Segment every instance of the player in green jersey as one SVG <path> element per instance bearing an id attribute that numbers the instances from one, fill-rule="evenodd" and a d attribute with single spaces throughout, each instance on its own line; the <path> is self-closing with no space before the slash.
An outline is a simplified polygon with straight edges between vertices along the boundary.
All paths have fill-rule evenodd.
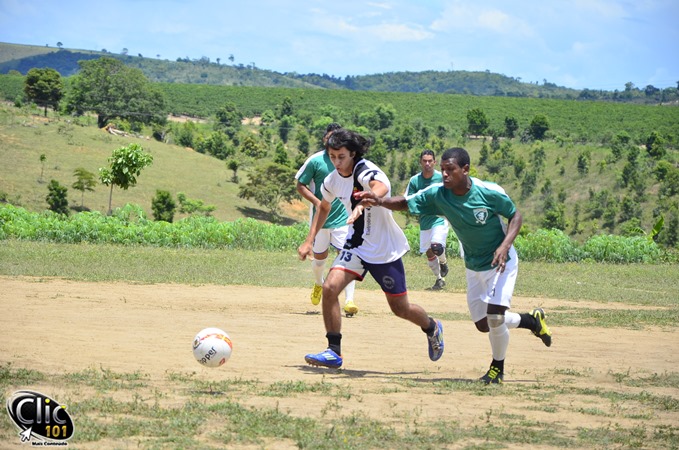
<path id="1" fill-rule="evenodd" d="M 426 254 L 428 265 L 436 278 L 431 290 L 441 290 L 445 285 L 445 277 L 448 271 L 446 252 L 446 244 L 449 227 L 447 220 L 443 217 L 434 215 L 423 214 L 419 216 L 420 234 L 420 253 Z M 420 154 L 419 162 L 422 169 L 419 173 L 411 177 L 405 192 L 406 197 L 437 183 L 442 183 L 443 179 L 441 172 L 435 169 L 436 163 L 436 158 L 433 150 L 425 149 Z"/>
<path id="2" fill-rule="evenodd" d="M 479 331 L 488 333 L 492 352 L 492 360 L 489 371 L 479 380 L 487 384 L 502 383 L 504 376 L 504 363 L 509 341 L 509 328 L 527 328 L 547 346 L 551 346 L 552 334 L 545 322 L 545 314 L 542 308 L 535 308 L 529 313 L 520 314 L 509 311 L 518 272 L 518 257 L 513 243 L 521 228 L 522 216 L 511 199 L 499 185 L 469 176 L 470 157 L 464 148 L 452 148 L 445 151 L 441 158 L 441 169 L 444 184 L 431 186 L 408 197 L 377 198 L 369 192 L 360 194 L 367 206 L 382 206 L 392 210 L 402 210 L 409 209 L 411 213 L 441 215 L 446 217 L 463 246 L 467 285 L 467 299 L 471 317 Z"/>
<path id="3" fill-rule="evenodd" d="M 315 283 L 311 295 L 311 303 L 316 306 L 321 302 L 323 279 L 325 271 L 325 265 L 330 245 L 338 250 L 343 248 L 347 233 L 349 228 L 346 222 L 348 215 L 344 206 L 338 198 L 331 206 L 331 210 L 322 228 L 316 236 L 313 246 L 313 257 L 311 264 Z M 300 195 L 311 203 L 310 212 L 310 224 L 312 221 L 322 200 L 321 187 L 324 179 L 335 169 L 325 149 L 310 156 L 299 169 L 295 177 L 297 181 L 296 188 Z M 345 289 L 345 300 L 344 311 L 347 316 L 352 316 L 359 312 L 354 300 L 355 282 L 351 282 Z M 324 147 L 327 143 L 327 140 L 334 131 L 342 127 L 336 123 L 331 123 L 326 129 L 323 139 Z"/>

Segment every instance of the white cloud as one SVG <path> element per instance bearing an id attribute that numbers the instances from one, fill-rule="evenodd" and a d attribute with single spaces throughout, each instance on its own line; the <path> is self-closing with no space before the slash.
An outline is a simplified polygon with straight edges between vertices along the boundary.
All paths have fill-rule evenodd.
<path id="1" fill-rule="evenodd" d="M 432 38 L 434 34 L 419 27 L 413 27 L 403 24 L 379 24 L 381 25 L 370 26 L 365 30 L 378 40 L 389 42 L 399 42 L 420 41 Z"/>
<path id="2" fill-rule="evenodd" d="M 450 32 L 463 30 L 473 33 L 479 33 L 492 32 L 497 34 L 521 37 L 532 36 L 534 32 L 531 26 L 525 21 L 518 17 L 514 16 L 496 8 L 488 8 L 481 4 L 476 4 L 473 6 L 459 2 L 453 2 L 440 15 L 440 16 L 432 22 L 430 28 L 435 31 L 446 32 Z"/>
<path id="3" fill-rule="evenodd" d="M 627 13 L 622 3 L 618 1 L 606 0 L 575 0 L 573 3 L 573 9 L 583 14 L 593 14 L 598 18 L 602 18 L 612 20 L 619 19 L 625 17 Z"/>

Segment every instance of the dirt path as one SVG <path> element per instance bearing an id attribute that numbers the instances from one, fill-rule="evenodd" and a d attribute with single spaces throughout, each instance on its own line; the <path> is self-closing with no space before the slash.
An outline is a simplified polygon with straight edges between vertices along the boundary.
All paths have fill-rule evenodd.
<path id="1" fill-rule="evenodd" d="M 414 325 L 392 316 L 381 293 L 356 289 L 361 311 L 357 317 L 343 320 L 345 369 L 341 372 L 310 368 L 303 361 L 304 354 L 323 350 L 326 344 L 320 308 L 310 305 L 307 289 L 268 288 L 232 286 L 146 285 L 137 284 L 76 282 L 57 279 L 0 277 L 0 363 L 50 373 L 69 373 L 99 367 L 122 372 L 139 371 L 161 381 L 170 372 L 197 372 L 200 377 L 217 380 L 238 377 L 270 383 L 288 380 L 346 382 L 364 394 L 352 407 L 376 417 L 400 417 L 418 406 L 421 419 L 459 420 L 466 426 L 489 408 L 519 408 L 523 401 L 519 398 L 503 398 L 494 404 L 492 398 L 463 394 L 464 403 L 446 404 L 437 393 L 410 399 L 405 391 L 384 395 L 383 388 L 398 378 L 420 383 L 450 379 L 474 380 L 482 374 L 491 360 L 487 336 L 476 332 L 470 320 L 444 321 L 446 350 L 442 359 L 435 363 L 428 360 L 424 335 Z M 554 343 L 548 350 L 526 330 L 513 330 L 507 361 L 507 383 L 556 382 L 555 370 L 588 374 L 568 380 L 568 384 L 624 390 L 613 373 L 651 374 L 676 371 L 678 335 L 675 330 L 643 330 L 561 327 L 554 329 Z M 195 333 L 211 325 L 227 330 L 234 343 L 233 355 L 226 365 L 217 369 L 202 368 L 192 357 L 191 346 Z M 431 313 L 467 313 L 463 295 L 413 291 L 410 298 Z M 578 414 L 572 406 L 559 412 L 558 421 L 574 426 L 610 422 L 611 418 Z M 272 399 L 299 416 L 317 413 L 324 404 L 313 405 L 301 398 Z M 546 312 L 557 307 L 603 307 L 594 303 L 539 299 Z M 535 306 L 535 299 L 514 298 L 513 309 L 520 313 Z M 679 414 L 673 411 L 657 416 L 660 423 L 679 423 Z M 539 416 L 541 411 L 528 408 L 522 414 Z M 260 397 L 250 400 L 254 405 L 268 401 Z M 665 392 L 676 397 L 678 393 L 668 388 Z"/>

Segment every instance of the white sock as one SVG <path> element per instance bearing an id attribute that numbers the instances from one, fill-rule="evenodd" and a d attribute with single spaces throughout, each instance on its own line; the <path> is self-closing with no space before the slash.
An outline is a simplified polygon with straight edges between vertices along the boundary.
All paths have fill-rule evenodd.
<path id="1" fill-rule="evenodd" d="M 447 264 L 447 258 L 444 249 L 444 252 L 440 255 L 438 256 L 438 260 L 440 264 Z"/>
<path id="2" fill-rule="evenodd" d="M 312 262 L 312 270 L 314 277 L 316 285 L 323 285 L 323 279 L 325 263 L 325 259 L 321 260 L 315 259 Z"/>
<path id="3" fill-rule="evenodd" d="M 440 267 L 438 258 L 436 256 L 432 259 L 428 259 L 428 265 L 436 277 L 437 279 L 441 278 L 440 273 Z"/>
<path id="4" fill-rule="evenodd" d="M 521 318 L 520 319 L 520 314 L 512 312 L 506 311 L 505 314 L 505 323 L 508 329 L 512 329 L 517 328 L 520 322 Z"/>
<path id="5" fill-rule="evenodd" d="M 490 328 L 489 335 L 493 359 L 500 361 L 504 360 L 505 358 L 509 342 L 509 329 L 505 323 L 498 327 Z"/>
<path id="6" fill-rule="evenodd" d="M 346 301 L 345 299 L 345 304 L 354 301 L 355 281 L 356 280 L 352 280 L 345 288 L 345 295 Z"/>

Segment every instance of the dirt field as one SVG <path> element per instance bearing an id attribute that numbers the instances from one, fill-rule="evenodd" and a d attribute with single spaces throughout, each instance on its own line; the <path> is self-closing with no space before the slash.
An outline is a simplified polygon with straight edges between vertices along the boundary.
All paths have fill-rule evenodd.
<path id="1" fill-rule="evenodd" d="M 557 424 L 567 434 L 575 435 L 579 428 L 596 428 L 614 425 L 625 428 L 669 426 L 677 428 L 679 413 L 675 408 L 664 409 L 639 401 L 602 400 L 601 396 L 574 395 L 572 390 L 560 394 L 554 385 L 632 394 L 646 391 L 658 396 L 679 397 L 676 387 L 655 385 L 637 387 L 620 382 L 620 373 L 643 380 L 651 375 L 676 372 L 679 335 L 673 330 L 553 327 L 553 347 L 547 348 L 526 330 L 512 330 L 504 386 L 491 387 L 488 395 L 438 386 L 443 381 L 474 380 L 484 373 L 491 359 L 487 335 L 478 333 L 469 320 L 443 320 L 446 349 L 443 358 L 435 363 L 428 360 L 425 336 L 414 325 L 392 316 L 381 293 L 356 289 L 360 315 L 343 321 L 344 369 L 339 371 L 307 367 L 302 356 L 323 350 L 326 345 L 320 307 L 311 306 L 307 290 L 234 286 L 153 285 L 75 282 L 57 279 L 0 277 L 0 363 L 50 374 L 74 373 L 89 368 L 148 373 L 151 383 L 163 384 L 169 373 L 194 373 L 205 380 L 254 379 L 265 384 L 294 380 L 311 383 L 326 382 L 347 386 L 354 394 L 329 415 L 326 401 L 311 401 L 308 395 L 273 397 L 256 396 L 240 399 L 253 407 L 273 406 L 294 416 L 332 419 L 358 412 L 400 429 L 410 421 L 425 423 L 444 421 L 468 428 L 491 418 L 502 422 L 501 415 Z M 216 369 L 203 368 L 192 358 L 191 345 L 195 333 L 209 325 L 227 330 L 234 344 L 233 355 L 226 365 Z M 424 307 L 431 314 L 467 312 L 463 295 L 437 292 L 411 292 L 411 301 Z M 539 304 L 549 313 L 557 308 L 562 314 L 575 304 L 562 300 L 514 298 L 513 311 L 524 312 Z M 550 385 L 549 397 L 539 406 L 518 387 L 531 390 Z M 36 386 L 14 386 L 9 389 L 36 389 L 59 400 L 63 388 L 47 384 Z M 267 448 L 296 448 L 291 442 L 271 442 Z M 616 307 L 579 301 L 576 307 L 609 308 Z M 103 443 L 95 443 L 77 448 L 96 448 Z M 19 448 L 18 438 L 8 444 Z M 186 393 L 176 392 L 178 402 Z M 431 385 L 440 387 L 431 389 L 420 388 Z M 522 448 L 507 442 L 510 448 Z"/>

